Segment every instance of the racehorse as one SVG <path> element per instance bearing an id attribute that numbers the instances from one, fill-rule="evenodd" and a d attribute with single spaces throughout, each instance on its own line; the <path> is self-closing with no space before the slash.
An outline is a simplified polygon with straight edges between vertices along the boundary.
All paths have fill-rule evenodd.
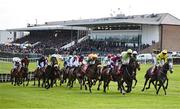
<path id="1" fill-rule="evenodd" d="M 92 92 L 91 90 L 93 83 L 95 86 L 96 81 L 98 80 L 100 76 L 100 72 L 98 72 L 99 70 L 98 71 L 99 67 L 97 67 L 101 64 L 100 60 L 96 59 L 98 60 L 95 60 L 95 64 L 92 64 L 88 65 L 88 67 L 85 73 L 85 77 L 88 83 L 87 84 L 88 84 L 90 93 Z M 85 89 L 87 89 L 87 87 L 85 83 Z"/>
<path id="2" fill-rule="evenodd" d="M 169 61 L 165 63 L 162 67 L 160 66 L 155 68 L 154 72 L 153 73 L 155 74 L 152 74 L 152 70 L 153 66 L 148 69 L 144 77 L 145 77 L 145 81 L 144 86 L 142 90 L 143 92 L 145 88 L 148 81 L 149 81 L 149 84 L 147 88 L 145 89 L 149 89 L 150 87 L 151 82 L 154 86 L 156 90 L 156 94 L 158 94 L 161 87 L 163 87 L 163 89 L 166 96 L 166 90 L 168 86 L 168 81 L 167 72 L 170 71 L 170 73 L 173 73 L 173 66 L 172 62 L 168 60 Z M 158 86 L 159 84 L 158 90 L 157 87 L 157 83 L 159 83 Z M 165 84 L 166 81 L 166 86 Z M 156 83 L 154 83 L 155 81 Z"/>
<path id="3" fill-rule="evenodd" d="M 134 86 L 131 88 L 135 88 L 135 87 L 137 83 L 137 77 L 136 79 L 137 70 L 140 71 L 141 67 L 140 69 L 140 64 L 137 60 L 133 60 L 135 61 L 135 63 L 133 67 L 133 79 L 135 82 Z"/>
<path id="4" fill-rule="evenodd" d="M 19 85 L 20 84 L 19 81 L 20 83 L 19 77 L 18 73 L 19 74 L 18 72 L 20 71 L 18 71 L 19 67 L 18 68 L 14 69 L 16 68 L 11 69 L 10 76 L 11 74 L 11 84 L 15 86 L 16 84 Z"/>
<path id="5" fill-rule="evenodd" d="M 41 86 L 43 87 L 45 83 L 45 67 L 41 67 L 43 68 L 38 68 L 33 72 L 34 74 L 34 87 L 35 85 L 35 81 L 38 80 L 38 87 L 40 87 L 40 81 L 42 78 L 43 82 Z"/>
<path id="6" fill-rule="evenodd" d="M 126 92 L 128 93 L 131 92 L 132 88 L 132 84 L 134 76 L 133 75 L 134 69 L 136 65 L 136 62 L 134 58 L 130 58 L 129 64 L 127 65 L 123 65 L 121 66 L 123 73 L 122 80 L 121 84 L 122 82 L 122 86 L 124 82 L 128 85 L 126 86 L 127 88 Z"/>
<path id="7" fill-rule="evenodd" d="M 78 81 L 80 85 L 80 89 L 82 90 L 82 87 L 85 83 L 85 74 L 84 67 L 86 67 L 86 65 L 82 65 L 77 67 L 74 69 L 74 75 L 75 77 Z"/>
<path id="8" fill-rule="evenodd" d="M 60 71 L 57 65 L 51 64 L 53 65 L 48 65 L 45 70 L 45 88 L 48 89 L 51 87 L 51 89 L 56 82 L 56 79 L 59 78 L 60 78 Z"/>
<path id="9" fill-rule="evenodd" d="M 29 82 L 28 72 L 28 68 L 24 67 L 21 67 L 20 73 L 21 71 L 22 75 L 22 82 L 24 87 L 25 83 L 24 85 L 25 79 L 27 82 L 26 86 L 28 86 Z"/>
<path id="10" fill-rule="evenodd" d="M 99 80 L 99 84 L 97 89 L 99 90 L 100 86 L 103 80 L 104 84 L 103 86 L 104 88 L 104 92 L 106 92 L 106 89 L 109 85 L 110 81 L 113 81 L 118 83 L 118 90 L 123 94 L 125 94 L 125 90 L 123 85 L 124 81 L 127 85 L 128 89 L 127 88 L 126 92 L 130 92 L 131 91 L 133 76 L 133 72 L 136 64 L 134 60 L 132 59 L 134 58 L 131 58 L 129 63 L 130 64 L 121 66 L 121 69 L 119 65 L 114 67 L 115 68 L 110 68 L 106 66 L 103 69 L 101 73 L 101 79 Z"/>
<path id="11" fill-rule="evenodd" d="M 66 83 L 68 76 L 68 72 L 69 68 L 65 67 L 60 70 L 61 74 L 60 77 L 61 75 L 60 80 L 60 86 L 64 83 Z M 68 69 L 68 70 L 67 71 L 67 69 Z"/>
<path id="12" fill-rule="evenodd" d="M 71 67 L 70 69 L 69 67 L 68 76 L 68 80 L 67 87 L 68 87 L 72 88 L 73 86 L 73 84 L 76 79 L 76 72 L 74 72 L 76 68 L 77 67 Z"/>
<path id="13" fill-rule="evenodd" d="M 121 79 L 122 81 L 122 72 L 119 67 L 120 66 L 115 66 L 114 68 L 110 68 L 106 66 L 102 68 L 101 75 L 101 79 L 100 77 L 99 82 L 97 90 L 100 90 L 100 86 L 102 83 L 103 80 L 104 86 L 103 84 L 104 92 L 106 92 L 106 89 L 109 85 L 110 81 L 113 81 L 118 83 L 118 90 L 123 94 L 125 94 L 125 91 L 123 89 L 121 81 L 122 83 Z"/>

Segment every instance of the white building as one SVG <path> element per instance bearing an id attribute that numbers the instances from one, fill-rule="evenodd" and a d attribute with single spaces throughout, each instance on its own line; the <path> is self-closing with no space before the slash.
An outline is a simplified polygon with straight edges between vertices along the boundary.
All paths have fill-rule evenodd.
<path id="1" fill-rule="evenodd" d="M 2 30 L 0 30 L 0 43 L 6 43 L 13 42 L 15 40 L 24 36 L 23 32 L 14 32 Z"/>

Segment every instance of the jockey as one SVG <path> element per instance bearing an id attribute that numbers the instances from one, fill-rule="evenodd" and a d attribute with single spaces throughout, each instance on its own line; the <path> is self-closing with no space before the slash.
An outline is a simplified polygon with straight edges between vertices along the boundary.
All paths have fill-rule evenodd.
<path id="1" fill-rule="evenodd" d="M 83 65 L 84 57 L 83 55 L 80 55 L 79 60 L 79 64 L 82 65 Z"/>
<path id="2" fill-rule="evenodd" d="M 58 54 L 54 54 L 50 56 L 50 64 L 51 66 L 55 66 L 59 67 L 59 58 Z"/>
<path id="3" fill-rule="evenodd" d="M 133 51 L 132 54 L 134 59 L 137 60 L 137 55 L 138 55 L 137 51 Z"/>
<path id="4" fill-rule="evenodd" d="M 22 68 L 23 67 L 28 68 L 29 62 L 28 56 L 25 56 L 21 61 Z"/>
<path id="5" fill-rule="evenodd" d="M 167 50 L 164 50 L 156 56 L 156 61 L 155 65 L 152 69 L 152 74 L 154 74 L 156 69 L 160 66 L 161 66 L 165 65 L 163 64 L 167 62 L 168 58 Z"/>
<path id="6" fill-rule="evenodd" d="M 38 68 L 42 68 L 46 67 L 48 63 L 46 58 L 44 58 L 46 57 L 42 55 L 42 56 L 37 62 L 37 64 Z"/>
<path id="7" fill-rule="evenodd" d="M 95 64 L 95 62 L 98 57 L 98 55 L 94 53 L 92 53 L 88 55 L 88 64 L 90 65 L 91 64 Z"/>
<path id="8" fill-rule="evenodd" d="M 78 67 L 80 65 L 79 62 L 79 57 L 78 56 L 74 56 L 73 58 L 72 67 Z"/>
<path id="9" fill-rule="evenodd" d="M 68 68 L 66 67 L 71 67 L 72 65 L 72 60 L 73 56 L 71 55 L 69 55 L 65 61 L 66 65 L 65 67 Z"/>
<path id="10" fill-rule="evenodd" d="M 113 55 L 112 54 L 108 54 L 106 58 L 105 56 L 105 66 L 107 66 L 109 68 L 113 68 L 113 60 L 112 62 Z"/>
<path id="11" fill-rule="evenodd" d="M 156 56 L 157 62 L 157 64 L 161 65 L 161 66 L 165 64 L 163 63 L 166 63 L 168 59 L 168 57 L 167 50 L 164 50 Z"/>
<path id="12" fill-rule="evenodd" d="M 114 56 L 110 59 L 113 61 L 113 67 L 118 66 L 118 63 L 120 59 L 121 58 L 117 55 L 118 56 Z"/>
<path id="13" fill-rule="evenodd" d="M 121 60 L 122 64 L 121 68 L 124 73 L 125 68 L 129 63 L 130 59 L 132 56 L 132 51 L 133 50 L 129 49 L 128 50 L 121 53 Z"/>
<path id="14" fill-rule="evenodd" d="M 16 70 L 20 71 L 21 67 L 21 59 L 19 57 L 15 57 L 11 60 L 13 60 L 13 69 Z"/>

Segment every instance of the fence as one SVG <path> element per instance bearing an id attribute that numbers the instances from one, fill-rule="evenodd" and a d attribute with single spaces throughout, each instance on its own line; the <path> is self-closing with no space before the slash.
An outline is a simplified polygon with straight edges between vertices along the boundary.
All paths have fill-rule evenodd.
<path id="1" fill-rule="evenodd" d="M 41 56 L 41 54 L 31 53 L 16 53 L 8 52 L 4 52 L 0 51 L 0 57 L 10 58 L 15 57 L 20 57 L 20 58 L 24 57 L 24 55 L 28 56 L 30 58 L 37 58 Z"/>
<path id="2" fill-rule="evenodd" d="M 142 60 L 137 60 L 142 64 L 148 64 L 146 63 L 151 64 L 152 64 L 156 61 L 153 59 L 144 59 Z M 173 64 L 180 64 L 180 57 L 173 57 L 168 59 L 172 59 Z"/>
<path id="3" fill-rule="evenodd" d="M 12 62 L 12 58 L 0 58 L 0 61 L 11 62 Z M 30 62 L 36 62 L 38 59 L 39 58 L 28 58 Z"/>
<path id="4" fill-rule="evenodd" d="M 10 82 L 11 80 L 10 81 L 11 77 L 10 74 L 0 74 L 0 83 L 5 82 Z M 28 78 L 31 80 L 35 79 L 34 78 L 34 74 L 31 72 L 28 73 Z"/>

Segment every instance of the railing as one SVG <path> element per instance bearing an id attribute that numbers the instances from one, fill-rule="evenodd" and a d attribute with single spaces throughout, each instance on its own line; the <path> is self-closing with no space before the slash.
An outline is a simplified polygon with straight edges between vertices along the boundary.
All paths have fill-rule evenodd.
<path id="1" fill-rule="evenodd" d="M 9 74 L 0 74 L 0 83 L 5 82 L 11 82 L 11 75 Z M 28 75 L 29 80 L 33 80 L 34 78 L 34 74 L 31 72 L 29 72 Z"/>
<path id="2" fill-rule="evenodd" d="M 11 62 L 12 62 L 12 58 L 0 58 L 0 61 Z M 36 62 L 39 58 L 29 58 L 29 61 L 32 62 Z"/>

